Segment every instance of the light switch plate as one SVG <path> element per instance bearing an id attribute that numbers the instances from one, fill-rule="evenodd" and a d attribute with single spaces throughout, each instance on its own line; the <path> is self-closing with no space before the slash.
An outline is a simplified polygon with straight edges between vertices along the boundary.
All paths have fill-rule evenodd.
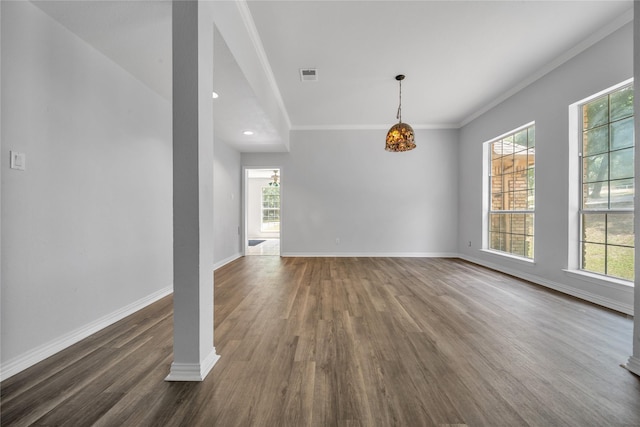
<path id="1" fill-rule="evenodd" d="M 21 170 L 25 170 L 26 168 L 26 157 L 25 153 L 16 152 L 14 151 L 10 151 L 10 168 L 12 169 Z"/>

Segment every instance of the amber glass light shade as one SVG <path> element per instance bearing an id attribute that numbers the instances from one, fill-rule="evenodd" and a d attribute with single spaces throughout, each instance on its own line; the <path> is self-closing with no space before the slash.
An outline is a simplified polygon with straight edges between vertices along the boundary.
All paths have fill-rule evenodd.
<path id="1" fill-rule="evenodd" d="M 411 150 L 416 147 L 414 140 L 414 132 L 411 126 L 405 123 L 400 122 L 391 127 L 387 134 L 385 150 L 392 152 L 402 152 Z"/>
<path id="2" fill-rule="evenodd" d="M 389 129 L 386 138 L 385 150 L 392 152 L 402 152 L 414 149 L 416 146 L 414 139 L 414 132 L 411 126 L 402 122 L 401 110 L 402 102 L 402 80 L 406 77 L 403 75 L 397 75 L 396 79 L 399 83 L 399 104 L 396 118 L 400 121 Z"/>

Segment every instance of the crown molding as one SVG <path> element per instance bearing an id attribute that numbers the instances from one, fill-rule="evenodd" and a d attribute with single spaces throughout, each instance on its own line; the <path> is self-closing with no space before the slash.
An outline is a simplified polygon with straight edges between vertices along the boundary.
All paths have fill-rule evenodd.
<path id="1" fill-rule="evenodd" d="M 610 23 L 604 26 L 579 43 L 527 77 L 521 82 L 478 110 L 467 117 L 458 124 L 458 128 L 462 128 L 474 120 L 503 102 L 539 79 L 597 43 L 602 40 L 628 23 L 633 21 L 633 7 Z"/>
<path id="2" fill-rule="evenodd" d="M 235 3 L 252 43 L 263 70 L 274 96 L 289 129 L 293 128 L 285 105 L 267 56 L 265 50 L 246 0 L 237 0 Z"/>
<path id="3" fill-rule="evenodd" d="M 361 125 L 296 125 L 291 128 L 292 131 L 324 131 L 337 130 L 341 131 L 350 130 L 381 130 L 388 131 L 392 125 L 385 124 L 383 125 L 379 124 Z M 456 124 L 448 124 L 418 124 L 417 125 L 411 124 L 411 127 L 415 130 L 427 130 L 450 129 L 457 129 L 460 127 Z"/>

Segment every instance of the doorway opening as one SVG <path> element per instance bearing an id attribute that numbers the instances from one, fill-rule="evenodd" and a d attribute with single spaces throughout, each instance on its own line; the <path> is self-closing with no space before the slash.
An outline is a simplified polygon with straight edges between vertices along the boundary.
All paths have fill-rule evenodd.
<path id="1" fill-rule="evenodd" d="M 280 256 L 281 215 L 281 188 L 282 184 L 280 171 L 279 167 L 245 168 L 245 207 L 244 211 L 245 227 L 244 251 L 245 255 L 263 255 Z"/>

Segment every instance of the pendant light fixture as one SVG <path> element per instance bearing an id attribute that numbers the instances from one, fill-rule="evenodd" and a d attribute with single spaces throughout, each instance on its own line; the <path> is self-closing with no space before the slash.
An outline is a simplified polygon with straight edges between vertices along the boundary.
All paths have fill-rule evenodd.
<path id="1" fill-rule="evenodd" d="M 271 176 L 272 181 L 270 183 L 269 181 L 269 186 L 275 187 L 279 187 L 280 185 L 278 181 L 279 180 L 278 171 L 279 170 L 274 170 L 274 175 Z"/>
<path id="2" fill-rule="evenodd" d="M 402 80 L 406 77 L 403 75 L 398 75 L 394 78 L 399 82 L 399 105 L 397 115 L 399 122 L 391 127 L 387 134 L 385 150 L 393 152 L 400 152 L 412 150 L 416 147 L 414 140 L 414 132 L 411 126 L 405 123 L 402 123 L 401 114 L 401 86 Z"/>

